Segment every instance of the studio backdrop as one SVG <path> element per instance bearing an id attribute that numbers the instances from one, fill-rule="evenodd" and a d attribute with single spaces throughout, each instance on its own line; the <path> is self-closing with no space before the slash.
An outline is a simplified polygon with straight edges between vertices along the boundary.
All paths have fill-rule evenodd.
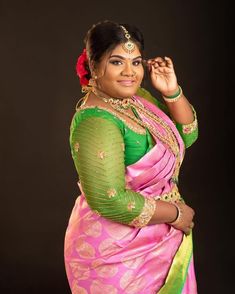
<path id="1" fill-rule="evenodd" d="M 50 293 L 63 294 L 70 293 L 65 273 L 63 254 L 64 235 L 74 202 L 79 193 L 76 174 L 69 148 L 69 128 L 77 101 L 83 96 L 75 70 L 76 62 L 84 47 L 83 39 L 90 26 L 101 20 L 107 19 L 119 22 L 134 24 L 143 32 L 145 39 L 145 54 L 147 59 L 157 56 L 168 56 L 173 58 L 179 84 L 197 111 L 199 122 L 199 139 L 186 153 L 180 179 L 180 188 L 183 196 L 196 212 L 193 234 L 196 272 L 200 294 L 217 293 L 232 293 L 232 269 L 234 251 L 229 249 L 232 241 L 229 209 L 231 193 L 228 168 L 232 149 L 229 144 L 228 133 L 231 123 L 228 117 L 228 72 L 229 68 L 228 47 L 226 36 L 228 12 L 224 1 L 220 3 L 213 1 L 169 1 L 73 1 L 14 1 L 0 0 L 0 7 L 0 66 L 1 162 L 1 246 L 1 259 L 0 292 L 6 294 L 16 293 L 43 294 Z M 156 97 L 161 98 L 146 81 L 146 86 Z"/>

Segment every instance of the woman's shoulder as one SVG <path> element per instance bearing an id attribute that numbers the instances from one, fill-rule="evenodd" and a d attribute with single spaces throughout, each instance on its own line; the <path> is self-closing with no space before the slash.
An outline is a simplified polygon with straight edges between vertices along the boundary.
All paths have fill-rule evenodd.
<path id="1" fill-rule="evenodd" d="M 97 122 L 101 119 L 110 121 L 114 123 L 119 129 L 123 129 L 123 123 L 112 110 L 111 110 L 107 108 L 107 109 L 103 106 L 98 105 L 94 105 L 83 103 L 85 104 L 78 105 L 77 103 L 76 110 L 76 111 L 73 116 L 71 125 L 73 125 L 73 127 L 78 126 L 81 122 L 90 118 L 93 118 L 92 122 L 96 121 L 93 119 L 97 118 Z"/>

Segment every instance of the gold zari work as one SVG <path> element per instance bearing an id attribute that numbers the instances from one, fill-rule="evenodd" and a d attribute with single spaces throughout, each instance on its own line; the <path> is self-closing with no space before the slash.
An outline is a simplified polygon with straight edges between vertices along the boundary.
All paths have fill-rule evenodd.
<path id="1" fill-rule="evenodd" d="M 79 148 L 79 142 L 76 142 L 74 145 L 74 151 L 77 152 L 78 152 Z"/>
<path id="2" fill-rule="evenodd" d="M 101 159 L 103 159 L 107 156 L 106 155 L 105 151 L 99 151 L 98 153 L 98 157 Z"/>
<path id="3" fill-rule="evenodd" d="M 190 134 L 197 129 L 198 125 L 198 122 L 196 116 L 195 117 L 195 118 L 193 122 L 189 124 L 184 124 L 182 127 L 183 133 L 186 134 Z"/>
<path id="4" fill-rule="evenodd" d="M 156 207 L 156 201 L 152 198 L 145 198 L 145 201 L 144 206 L 140 215 L 133 219 L 129 225 L 132 226 L 141 228 L 142 227 L 146 226 L 152 217 L 155 211 Z"/>
<path id="5" fill-rule="evenodd" d="M 115 189 L 113 188 L 112 188 L 108 190 L 107 193 L 108 197 L 110 198 L 114 197 L 117 193 Z"/>
<path id="6" fill-rule="evenodd" d="M 128 211 L 133 211 L 131 210 L 135 208 L 135 203 L 136 202 L 132 201 L 128 203 L 127 207 Z"/>
<path id="7" fill-rule="evenodd" d="M 182 199 L 177 187 L 178 186 L 174 186 L 174 187 L 170 192 L 162 194 L 161 196 L 155 196 L 154 199 L 157 200 L 161 200 L 169 202 L 177 202 L 182 201 Z"/>
<path id="8" fill-rule="evenodd" d="M 135 133 L 140 134 L 146 134 L 146 130 L 144 129 L 132 126 L 129 122 L 117 113 L 113 111 L 108 108 L 100 106 L 93 105 L 87 106 L 83 105 L 75 109 L 78 111 L 79 111 L 87 109 L 93 109 L 97 108 L 103 110 L 104 110 L 110 113 L 117 118 L 123 122 L 124 122 L 124 124 L 128 126 L 128 128 L 135 132 Z"/>

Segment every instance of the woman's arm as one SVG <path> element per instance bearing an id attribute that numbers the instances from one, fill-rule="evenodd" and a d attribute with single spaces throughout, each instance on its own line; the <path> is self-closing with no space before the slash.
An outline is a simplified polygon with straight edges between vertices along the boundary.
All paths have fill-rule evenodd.
<path id="1" fill-rule="evenodd" d="M 168 57 L 163 57 L 165 58 L 157 57 L 148 61 L 148 66 L 150 73 L 151 81 L 153 85 L 164 97 L 168 97 L 173 96 L 179 91 L 179 87 L 174 69 L 172 60 Z M 182 90 L 177 101 L 175 101 L 172 99 L 167 99 L 165 100 L 171 116 L 177 123 L 184 124 L 191 124 L 194 120 L 194 115 L 190 104 L 184 95 Z"/>
<path id="2" fill-rule="evenodd" d="M 195 119 L 192 107 L 188 100 L 187 99 L 182 92 L 181 96 L 180 97 L 177 101 L 173 102 L 167 102 L 166 100 L 166 104 L 168 108 L 171 118 L 176 122 L 182 124 L 191 124 L 194 120 Z M 163 96 L 170 96 L 176 94 L 179 88 L 178 87 L 177 85 L 177 87 L 174 91 L 170 93 L 169 91 L 166 95 L 166 93 L 162 93 Z"/>
<path id="3" fill-rule="evenodd" d="M 182 231 L 186 234 L 188 235 L 193 227 L 194 226 L 193 219 L 195 213 L 193 209 L 187 205 L 183 203 L 178 203 L 175 205 L 164 201 L 158 200 L 156 210 L 148 224 L 154 224 L 159 223 L 159 219 L 162 222 L 167 223 L 178 229 Z"/>
<path id="4" fill-rule="evenodd" d="M 178 85 L 178 91 L 180 92 L 179 97 L 179 98 L 175 101 L 170 98 L 165 98 L 165 100 L 170 116 L 175 123 L 178 130 L 185 144 L 186 148 L 190 146 L 197 140 L 198 136 L 198 123 L 197 119 L 196 112 L 192 106 L 184 95 L 181 88 Z M 167 94 L 168 96 L 175 95 L 171 93 L 177 93 L 176 89 L 175 91 Z M 162 95 L 165 97 L 166 93 Z"/>
<path id="5" fill-rule="evenodd" d="M 79 175 L 81 186 L 90 207 L 100 215 L 113 221 L 137 227 L 142 227 L 147 225 L 172 222 L 177 218 L 177 210 L 174 205 L 163 201 L 145 198 L 141 194 L 125 188 L 124 141 L 121 133 L 118 127 L 112 122 L 106 119 L 98 117 L 91 117 L 83 120 L 76 126 L 72 126 L 70 139 L 72 155 L 74 160 L 75 166 Z"/>
<path id="6" fill-rule="evenodd" d="M 189 106 L 191 107 L 193 114 L 194 118 L 192 122 L 188 124 L 184 124 L 176 121 L 174 121 L 177 128 L 184 142 L 186 148 L 189 147 L 197 140 L 198 136 L 198 125 L 196 112 L 192 105 Z M 139 88 L 137 92 L 137 95 L 142 97 L 154 104 L 169 116 L 171 116 L 170 111 L 166 104 L 163 103 L 155 98 L 150 92 L 143 88 Z M 173 103 L 172 104 L 178 103 L 178 101 Z M 179 108 L 179 104 L 178 107 L 176 108 Z"/>

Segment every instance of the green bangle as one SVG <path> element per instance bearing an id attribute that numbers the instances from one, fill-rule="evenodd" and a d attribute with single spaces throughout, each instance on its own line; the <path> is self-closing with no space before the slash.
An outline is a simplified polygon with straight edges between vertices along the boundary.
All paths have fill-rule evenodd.
<path id="1" fill-rule="evenodd" d="M 170 98 L 175 98 L 179 95 L 181 91 L 181 88 L 182 87 L 178 86 L 178 90 L 174 95 L 168 96 L 166 96 L 162 95 L 166 98 L 172 99 Z"/>
<path id="2" fill-rule="evenodd" d="M 163 99 L 167 102 L 175 102 L 179 100 L 182 95 L 182 88 L 179 86 L 178 85 L 179 88 L 177 93 L 171 96 L 163 96 Z"/>

